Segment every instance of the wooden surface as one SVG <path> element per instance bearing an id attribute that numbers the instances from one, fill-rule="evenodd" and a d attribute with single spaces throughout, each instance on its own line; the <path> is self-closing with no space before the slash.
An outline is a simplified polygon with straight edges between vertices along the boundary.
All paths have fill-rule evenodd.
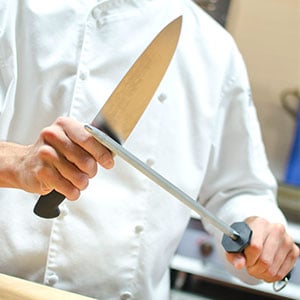
<path id="1" fill-rule="evenodd" d="M 0 300 L 93 300 L 93 299 L 76 294 L 56 289 L 46 286 L 21 279 L 14 277 L 2 274 L 0 274 Z"/>

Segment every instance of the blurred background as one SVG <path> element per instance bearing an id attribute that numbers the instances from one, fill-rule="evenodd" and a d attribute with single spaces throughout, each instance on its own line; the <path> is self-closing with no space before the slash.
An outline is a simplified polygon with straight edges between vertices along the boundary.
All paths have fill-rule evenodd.
<path id="1" fill-rule="evenodd" d="M 300 0 L 193 0 L 231 34 L 237 43 L 246 64 L 252 89 L 253 99 L 256 106 L 270 167 L 279 184 L 278 197 L 278 202 L 288 219 L 290 231 L 298 245 L 300 244 L 300 78 Z M 197 216 L 193 216 L 175 256 L 172 265 L 172 276 L 173 300 L 204 299 L 254 299 L 258 300 L 277 299 L 300 299 L 300 263 L 299 258 L 289 285 L 279 293 L 274 291 L 272 285 L 266 284 L 255 287 L 249 287 L 238 281 L 225 272 L 214 250 L 213 241 L 203 228 L 201 221 Z"/>

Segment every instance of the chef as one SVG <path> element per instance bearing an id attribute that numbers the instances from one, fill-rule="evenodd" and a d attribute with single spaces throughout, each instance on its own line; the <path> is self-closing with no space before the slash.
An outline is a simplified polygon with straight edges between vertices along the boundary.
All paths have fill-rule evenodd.
<path id="1" fill-rule="evenodd" d="M 113 156 L 84 129 L 83 123 L 91 122 L 128 69 L 160 30 L 171 21 L 182 14 L 183 20 L 181 35 L 174 57 L 152 100 L 125 144 L 128 149 L 228 224 L 245 220 L 253 231 L 251 243 L 242 254 L 226 254 L 220 245 L 220 254 L 228 268 L 246 282 L 253 283 L 263 280 L 269 282 L 280 280 L 291 270 L 300 252 L 287 232 L 286 221 L 276 204 L 276 182 L 270 172 L 265 154 L 245 68 L 241 56 L 229 34 L 189 0 L 54 0 L 50 1 L 28 0 L 0 0 L 0 229 L 0 272 L 99 299 L 169 299 L 169 264 L 189 220 L 190 210 L 119 158 Z M 32 211 L 37 198 L 55 190 L 68 198 L 61 206 L 61 214 L 55 219 L 38 218 Z M 206 227 L 215 237 L 219 246 L 222 234 L 207 222 Z"/>

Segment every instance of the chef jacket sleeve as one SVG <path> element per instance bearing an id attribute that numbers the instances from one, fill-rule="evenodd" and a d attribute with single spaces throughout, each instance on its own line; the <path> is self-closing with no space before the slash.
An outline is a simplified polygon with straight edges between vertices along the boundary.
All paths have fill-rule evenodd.
<path id="1" fill-rule="evenodd" d="M 285 218 L 279 209 L 276 202 L 276 181 L 269 168 L 265 152 L 255 107 L 252 100 L 249 82 L 244 63 L 238 50 L 234 48 L 228 64 L 218 107 L 215 115 L 213 135 L 208 166 L 200 194 L 199 199 L 207 208 L 228 224 L 244 220 L 250 216 L 261 216 L 272 222 L 279 222 L 286 225 Z M 226 263 L 224 250 L 220 243 L 223 234 L 210 224 L 205 224 L 206 228 L 216 237 L 220 253 Z M 229 270 L 248 283 L 254 283 L 258 282 L 242 271 L 236 271 L 227 263 Z"/>

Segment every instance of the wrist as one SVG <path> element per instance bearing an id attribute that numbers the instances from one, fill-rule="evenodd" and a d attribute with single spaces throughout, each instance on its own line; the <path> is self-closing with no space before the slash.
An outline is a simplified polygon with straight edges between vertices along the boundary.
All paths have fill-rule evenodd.
<path id="1" fill-rule="evenodd" d="M 0 170 L 0 187 L 17 188 L 21 188 L 22 184 L 18 170 L 19 170 L 23 163 L 24 159 L 26 155 L 27 149 L 28 146 L 20 145 L 15 143 L 5 142 L 0 142 L 0 159 L 1 163 Z"/>

